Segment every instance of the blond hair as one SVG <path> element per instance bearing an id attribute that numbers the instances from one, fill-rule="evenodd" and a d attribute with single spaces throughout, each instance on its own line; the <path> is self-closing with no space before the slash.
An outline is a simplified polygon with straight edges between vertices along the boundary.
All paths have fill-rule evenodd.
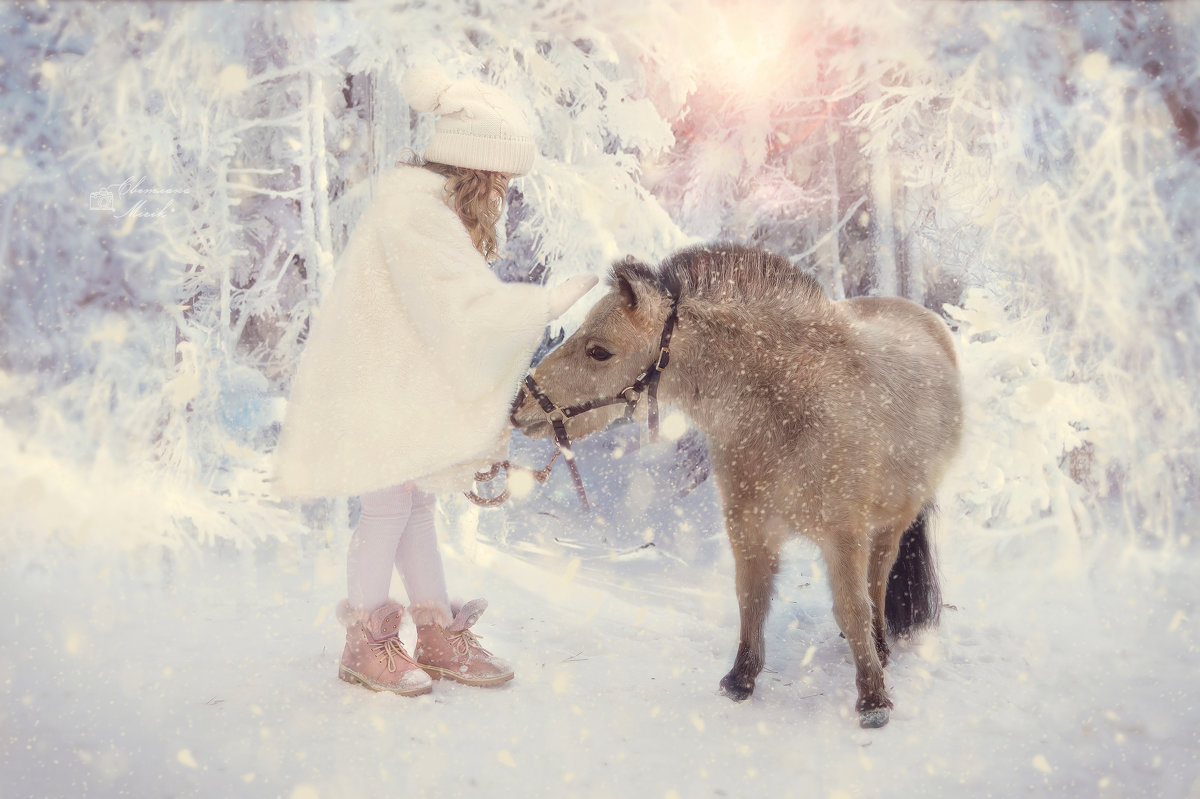
<path id="1" fill-rule="evenodd" d="M 421 166 L 446 178 L 445 190 L 448 201 L 459 217 L 470 236 L 474 247 L 489 261 L 497 257 L 497 246 L 496 227 L 501 215 L 510 177 L 506 174 L 430 162 Z"/>

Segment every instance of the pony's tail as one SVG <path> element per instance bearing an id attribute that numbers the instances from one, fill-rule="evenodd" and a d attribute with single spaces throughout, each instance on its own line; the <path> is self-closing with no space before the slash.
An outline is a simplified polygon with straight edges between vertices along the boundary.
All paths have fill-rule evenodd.
<path id="1" fill-rule="evenodd" d="M 932 504 L 927 504 L 901 537 L 898 554 L 889 575 L 885 601 L 885 618 L 888 631 L 894 635 L 903 635 L 920 628 L 936 625 L 941 611 L 941 596 L 929 529 L 930 519 L 935 509 Z"/>

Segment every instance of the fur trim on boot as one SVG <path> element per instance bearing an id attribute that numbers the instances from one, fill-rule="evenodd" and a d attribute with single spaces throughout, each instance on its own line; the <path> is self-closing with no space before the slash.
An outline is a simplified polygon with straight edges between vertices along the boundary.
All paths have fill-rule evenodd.
<path id="1" fill-rule="evenodd" d="M 453 604 L 449 607 L 439 601 L 426 601 L 412 604 L 409 608 L 410 615 L 418 629 L 422 626 L 431 625 L 438 625 L 447 628 L 453 621 Z"/>

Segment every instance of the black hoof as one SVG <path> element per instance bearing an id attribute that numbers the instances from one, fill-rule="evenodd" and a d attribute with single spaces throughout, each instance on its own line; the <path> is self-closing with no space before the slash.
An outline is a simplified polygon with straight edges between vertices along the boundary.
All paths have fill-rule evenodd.
<path id="1" fill-rule="evenodd" d="M 890 712 L 888 708 L 883 707 L 868 710 L 860 711 L 859 718 L 860 727 L 865 728 L 879 728 L 885 726 L 888 722 L 890 718 Z"/>
<path id="2" fill-rule="evenodd" d="M 754 689 L 754 681 L 741 678 L 731 673 L 722 678 L 720 682 L 721 693 L 735 701 L 743 701 L 750 697 Z"/>

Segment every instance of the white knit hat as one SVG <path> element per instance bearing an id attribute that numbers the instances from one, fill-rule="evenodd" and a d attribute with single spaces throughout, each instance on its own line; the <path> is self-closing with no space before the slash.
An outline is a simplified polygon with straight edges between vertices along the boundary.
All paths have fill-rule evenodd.
<path id="1" fill-rule="evenodd" d="M 434 134 L 424 155 L 426 161 L 521 176 L 531 169 L 536 150 L 529 123 L 517 104 L 499 89 L 469 78 L 453 80 L 437 65 L 425 65 L 408 70 L 401 88 L 408 104 L 414 110 L 439 114 Z"/>

